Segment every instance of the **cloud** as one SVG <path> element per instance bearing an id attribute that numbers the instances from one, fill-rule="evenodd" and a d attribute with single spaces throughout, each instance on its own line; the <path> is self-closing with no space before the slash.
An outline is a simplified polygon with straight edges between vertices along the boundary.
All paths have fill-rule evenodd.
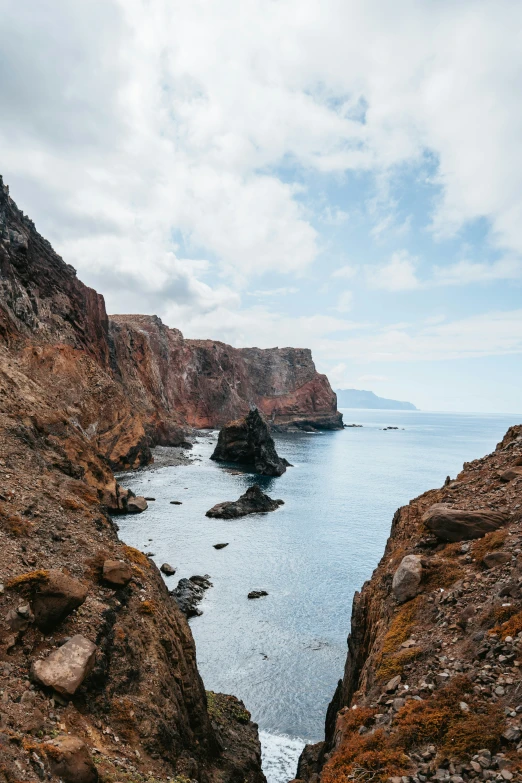
<path id="1" fill-rule="evenodd" d="M 358 269 L 356 266 L 350 265 L 345 265 L 338 268 L 332 273 L 331 277 L 334 278 L 350 279 L 357 275 Z"/>
<path id="2" fill-rule="evenodd" d="M 340 312 L 347 312 L 351 309 L 353 297 L 353 293 L 349 290 L 345 290 L 339 294 L 337 301 L 336 309 Z"/>
<path id="3" fill-rule="evenodd" d="M 298 293 L 299 289 L 296 287 L 281 287 L 280 288 L 261 290 L 257 290 L 253 291 L 250 295 L 260 297 L 284 296 L 293 294 Z"/>
<path id="4" fill-rule="evenodd" d="M 382 289 L 394 292 L 414 290 L 420 288 L 421 284 L 417 277 L 416 270 L 418 259 L 411 256 L 406 250 L 393 253 L 390 261 L 384 265 L 367 269 L 367 281 L 370 287 Z"/>

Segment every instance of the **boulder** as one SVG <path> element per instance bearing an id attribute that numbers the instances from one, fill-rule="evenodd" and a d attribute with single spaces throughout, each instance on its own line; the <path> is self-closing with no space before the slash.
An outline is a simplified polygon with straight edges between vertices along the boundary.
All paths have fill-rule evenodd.
<path id="1" fill-rule="evenodd" d="M 176 573 L 176 569 L 169 564 L 167 563 L 163 563 L 160 568 L 160 571 L 167 576 L 171 576 L 175 574 Z"/>
<path id="2" fill-rule="evenodd" d="M 180 609 L 188 618 L 201 615 L 202 611 L 197 606 L 204 596 L 205 590 L 213 585 L 209 580 L 208 576 L 194 576 L 189 579 L 183 579 L 179 580 L 177 587 L 169 593 L 176 601 Z"/>
<path id="3" fill-rule="evenodd" d="M 88 587 L 77 580 L 57 570 L 49 570 L 47 579 L 39 584 L 38 589 L 34 597 L 32 604 L 36 625 L 44 632 L 52 630 L 74 610 L 85 602 L 88 592 Z"/>
<path id="4" fill-rule="evenodd" d="M 127 513 L 140 513 L 144 511 L 148 508 L 148 504 L 144 497 L 136 496 L 129 499 L 127 503 Z"/>
<path id="5" fill-rule="evenodd" d="M 132 571 L 130 566 L 122 560 L 106 560 L 103 565 L 103 571 L 102 573 L 104 581 L 115 587 L 121 587 L 128 584 L 132 577 Z"/>
<path id="6" fill-rule="evenodd" d="M 394 596 L 399 603 L 403 603 L 408 600 L 412 599 L 417 593 L 420 583 L 422 575 L 422 569 L 421 558 L 417 555 L 410 554 L 405 556 L 402 560 L 394 575 L 392 583 L 392 591 Z"/>
<path id="7" fill-rule="evenodd" d="M 508 520 L 508 516 L 505 512 L 493 511 L 489 509 L 469 510 L 458 509 L 445 504 L 435 504 L 423 515 L 422 520 L 429 529 L 440 540 L 452 542 L 478 538 L 503 526 Z"/>
<path id="8" fill-rule="evenodd" d="M 500 475 L 500 479 L 504 482 L 509 482 L 517 478 L 522 478 L 522 467 L 511 467 L 505 471 Z"/>
<path id="9" fill-rule="evenodd" d="M 281 499 L 274 500 L 264 493 L 258 485 L 253 485 L 236 501 L 227 501 L 217 504 L 206 512 L 206 517 L 227 519 L 238 518 L 250 514 L 270 512 L 275 510 L 285 503 Z"/>
<path id="10" fill-rule="evenodd" d="M 499 566 L 504 565 L 511 561 L 511 554 L 507 552 L 503 551 L 495 551 L 488 553 L 483 557 L 482 562 L 485 567 L 489 569 Z"/>
<path id="11" fill-rule="evenodd" d="M 72 696 L 77 690 L 94 667 L 96 650 L 96 645 L 81 635 L 76 635 L 46 658 L 35 661 L 32 666 L 32 675 L 42 686 L 49 687 L 66 696 Z"/>
<path id="12" fill-rule="evenodd" d="M 244 418 L 233 421 L 223 427 L 219 434 L 217 445 L 211 457 L 212 460 L 240 464 L 258 474 L 272 476 L 279 476 L 283 474 L 289 464 L 286 460 L 279 457 L 276 451 L 274 441 L 271 435 L 266 421 L 257 408 L 253 408 Z"/>
<path id="13" fill-rule="evenodd" d="M 70 735 L 56 738 L 47 743 L 47 753 L 52 773 L 66 783 L 97 783 L 99 779 L 97 770 L 90 753 L 84 742 L 78 737 Z"/>

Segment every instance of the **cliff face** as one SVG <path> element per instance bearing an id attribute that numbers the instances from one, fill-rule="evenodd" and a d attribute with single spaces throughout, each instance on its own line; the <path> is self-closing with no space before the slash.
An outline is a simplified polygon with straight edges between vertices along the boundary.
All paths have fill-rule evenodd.
<path id="1" fill-rule="evenodd" d="M 165 781 L 213 783 L 229 781 L 263 783 L 257 730 L 243 706 L 232 697 L 213 694 L 208 700 L 196 665 L 195 648 L 189 626 L 171 598 L 155 565 L 139 551 L 123 545 L 100 501 L 111 501 L 118 489 L 111 469 L 146 463 L 151 455 L 140 412 L 132 404 L 115 368 L 103 298 L 77 280 L 73 269 L 63 262 L 16 207 L 0 179 L 0 582 L 0 782 L 49 780 L 73 783 Z"/>
<path id="2" fill-rule="evenodd" d="M 248 413 L 251 403 L 260 408 L 275 428 L 333 429 L 342 427 L 342 416 L 337 411 L 336 397 L 325 375 L 317 373 L 309 350 L 288 348 L 278 349 L 237 349 L 220 342 L 207 340 L 185 340 L 179 330 L 166 328 L 158 317 L 150 316 L 118 315 L 110 317 L 110 333 L 115 366 L 134 406 L 142 413 L 147 431 L 155 442 L 168 444 L 183 440 L 183 427 L 217 428 Z"/>
<path id="3" fill-rule="evenodd" d="M 429 491 L 396 512 L 384 556 L 369 582 L 355 595 L 346 667 L 327 714 L 325 742 L 304 749 L 297 776 L 302 780 L 329 783 L 351 780 L 385 780 L 403 775 L 414 783 L 426 781 L 521 780 L 522 742 L 522 682 L 519 674 L 522 663 L 522 426 L 511 428 L 494 453 L 466 465 L 455 481 L 447 481 L 443 488 Z"/>

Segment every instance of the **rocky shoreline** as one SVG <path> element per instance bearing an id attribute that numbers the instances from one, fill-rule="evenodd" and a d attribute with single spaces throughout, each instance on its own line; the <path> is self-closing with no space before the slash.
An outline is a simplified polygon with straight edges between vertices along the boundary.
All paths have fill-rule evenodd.
<path id="1" fill-rule="evenodd" d="M 349 780 L 402 783 L 500 781 L 522 780 L 522 479 L 514 468 L 522 459 L 522 426 L 512 427 L 492 454 L 465 465 L 455 481 L 447 480 L 442 488 L 427 492 L 397 511 L 382 561 L 354 599 L 346 668 L 326 715 L 326 740 L 303 750 L 296 778 L 309 783 L 338 783 Z"/>

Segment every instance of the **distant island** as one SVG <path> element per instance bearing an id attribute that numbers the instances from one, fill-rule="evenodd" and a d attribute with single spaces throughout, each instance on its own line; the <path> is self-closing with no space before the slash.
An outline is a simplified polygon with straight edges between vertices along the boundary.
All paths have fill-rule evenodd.
<path id="1" fill-rule="evenodd" d="M 372 409 L 395 410 L 418 410 L 416 406 L 409 402 L 392 400 L 380 397 L 371 391 L 352 389 L 336 389 L 338 408 L 361 408 Z"/>

